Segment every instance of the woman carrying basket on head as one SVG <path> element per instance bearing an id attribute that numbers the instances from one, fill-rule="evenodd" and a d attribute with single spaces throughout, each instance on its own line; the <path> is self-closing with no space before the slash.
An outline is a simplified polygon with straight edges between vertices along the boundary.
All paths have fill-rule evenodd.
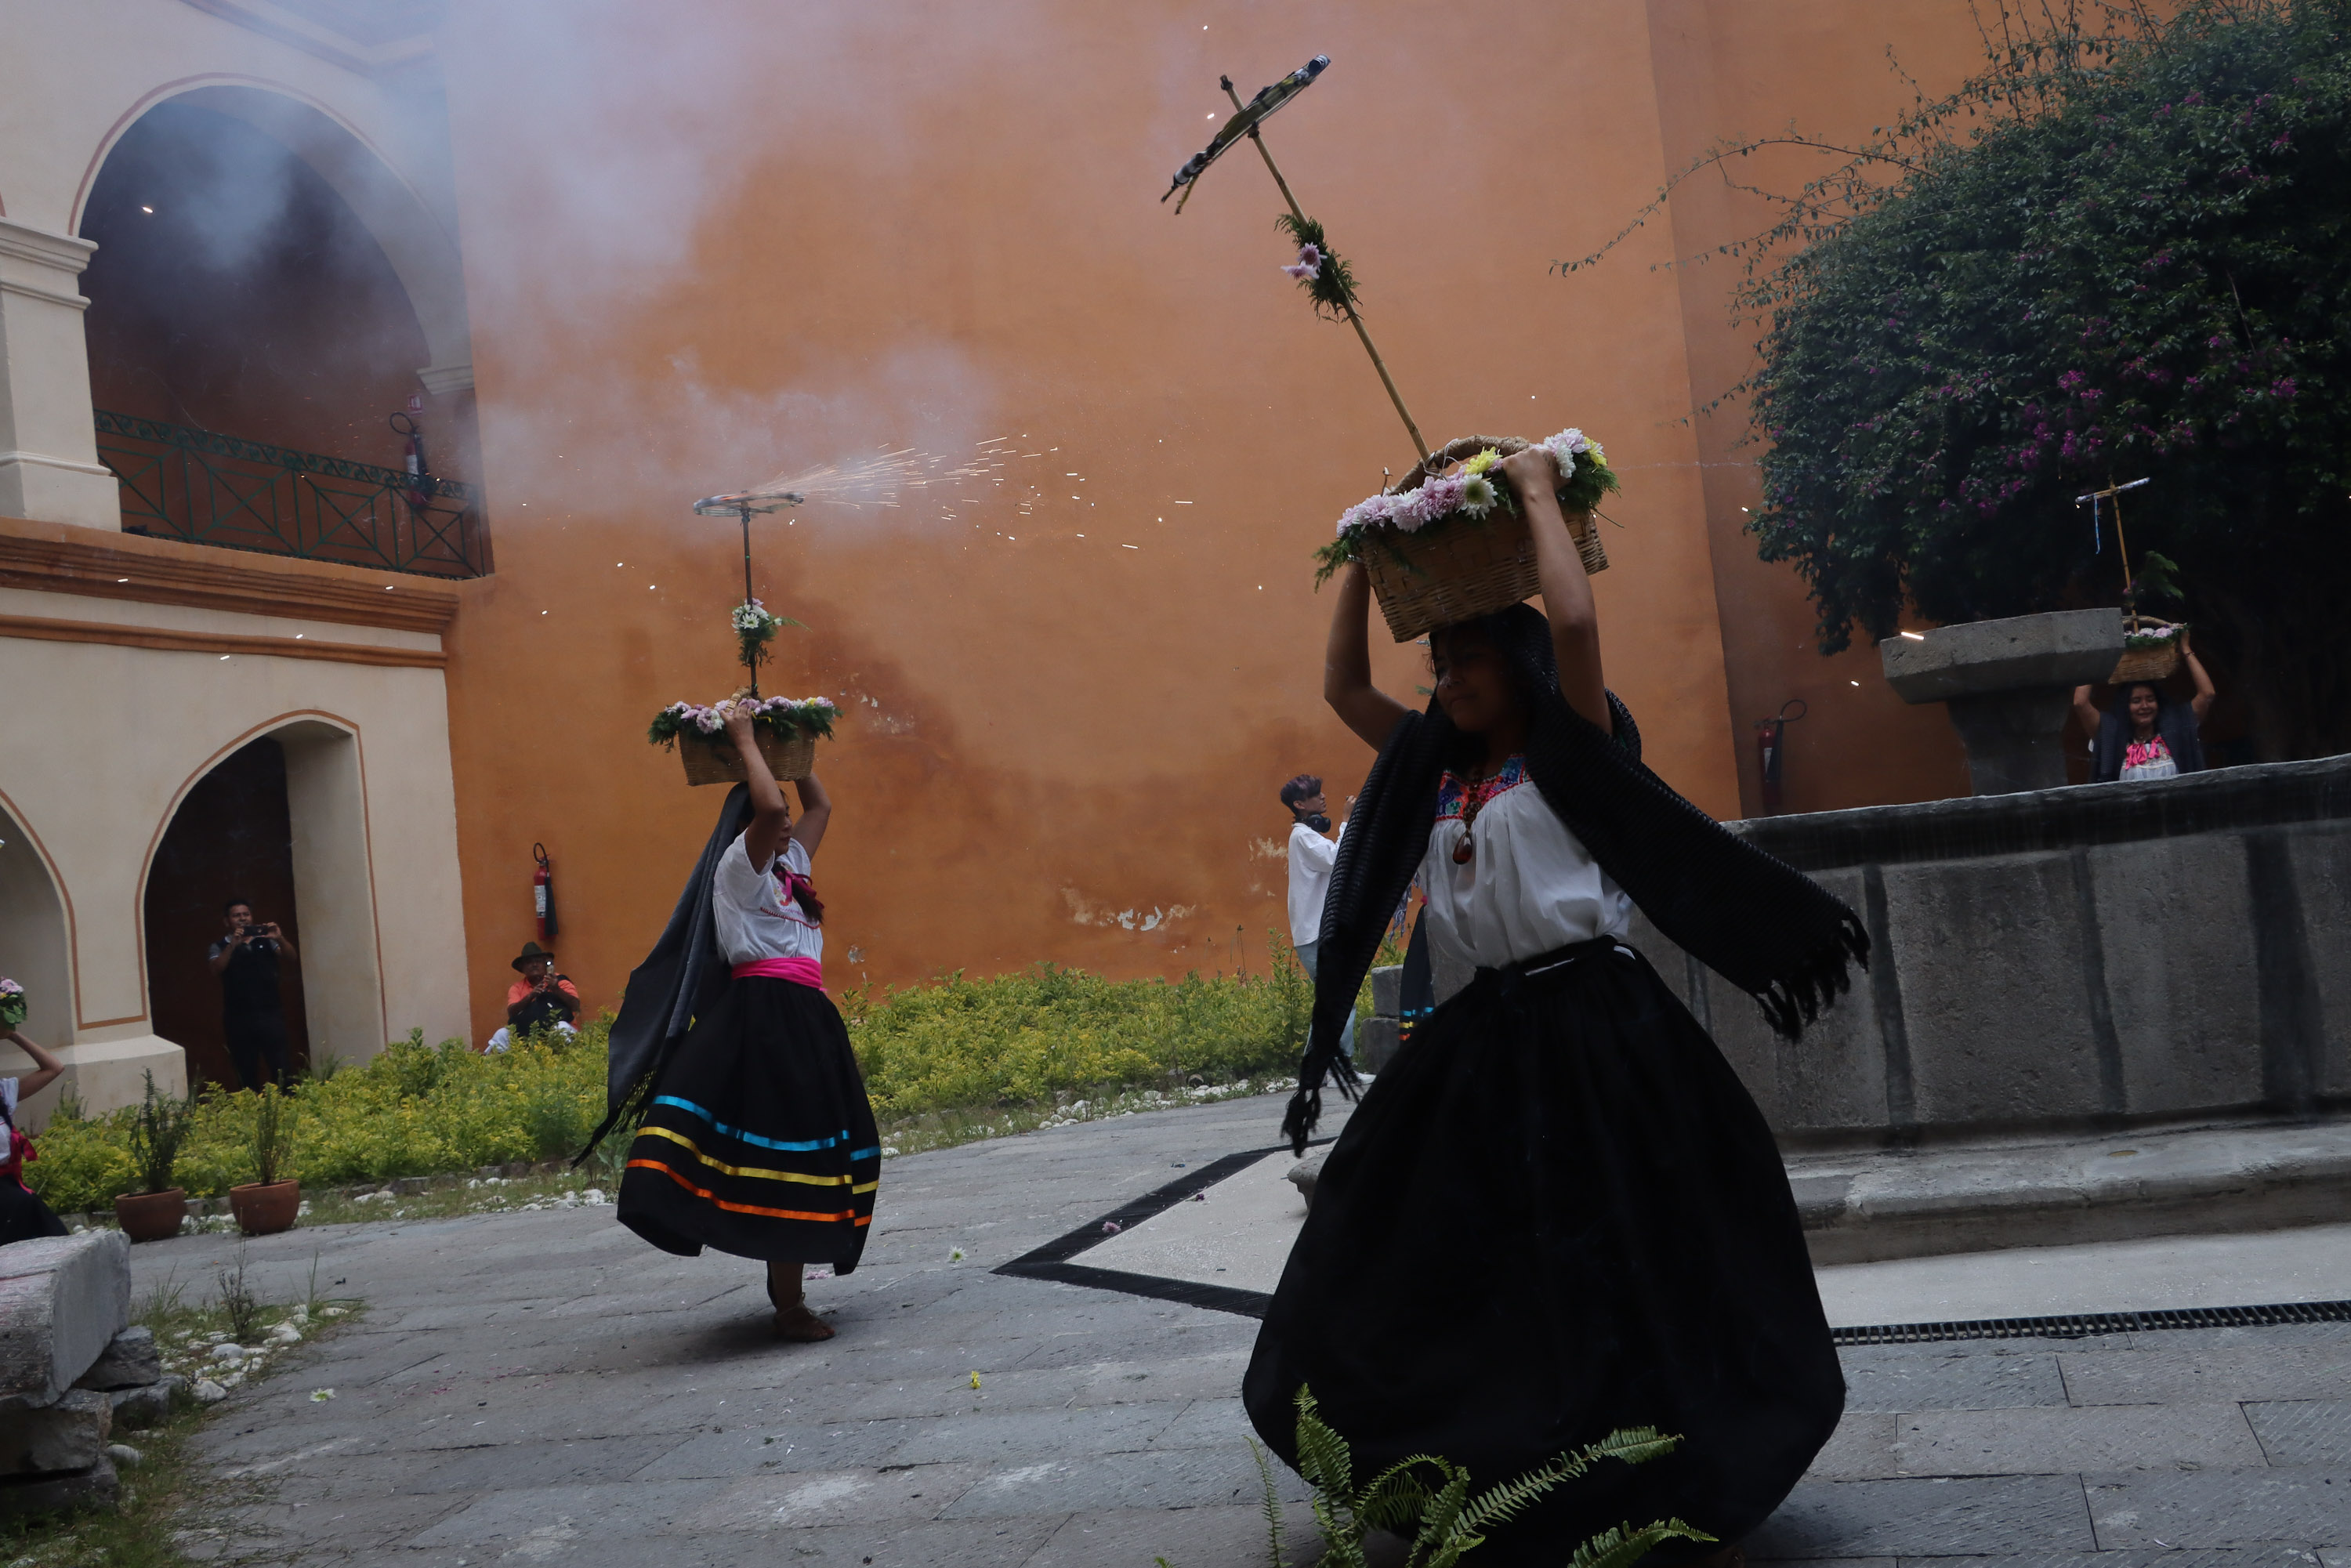
<path id="1" fill-rule="evenodd" d="M 618 1218 L 656 1247 L 688 1257 L 706 1247 L 766 1262 L 778 1337 L 806 1343 L 831 1338 L 834 1331 L 806 1306 L 802 1266 L 823 1262 L 842 1275 L 855 1269 L 868 1235 L 878 1182 L 880 1142 L 845 1027 L 821 987 L 822 906 L 808 878 L 832 810 L 828 793 L 813 776 L 797 782 L 802 810 L 795 823 L 754 736 L 750 704 L 729 708 L 726 732 L 745 762 L 747 781 L 730 791 L 716 830 L 659 943 L 632 976 L 611 1032 L 611 1113 L 590 1147 L 632 1109 L 643 1108 L 619 1193 Z"/>
<path id="2" fill-rule="evenodd" d="M 1359 1478 L 1420 1453 L 1464 1464 L 1479 1488 L 1501 1483 L 1622 1427 L 1651 1426 L 1682 1439 L 1671 1456 L 1645 1465 L 1604 1464 L 1494 1531 L 1476 1555 L 1481 1568 L 1557 1563 L 1600 1530 L 1678 1518 L 1724 1543 L 1660 1547 L 1656 1559 L 1729 1558 L 1786 1495 L 1838 1422 L 1844 1391 L 1789 1186 L 1770 1128 L 1706 1032 L 1626 940 L 1635 904 L 1670 938 L 1758 998 L 1774 1027 L 1791 1039 L 1845 983 L 1868 943 L 1854 914 L 1807 879 L 1723 831 L 1642 767 L 1633 718 L 1604 684 L 1593 592 L 1554 493 L 1561 475 L 1543 447 L 1528 447 L 1499 465 L 1531 529 L 1545 615 L 1523 604 L 1432 632 L 1435 700 L 1417 715 L 1370 684 L 1365 570 L 1348 566 L 1328 643 L 1324 695 L 1347 726 L 1378 752 L 1335 869 L 1321 931 L 1314 1027 L 1285 1131 L 1301 1148 L 1317 1118 L 1323 1077 L 1354 1078 L 1333 1044 L 1398 896 L 1418 876 L 1431 944 L 1476 967 L 1471 984 L 1436 1009 L 1368 1092 L 1331 1152 L 1259 1339 L 1243 1393 L 1257 1431 L 1294 1463 L 1295 1394 L 1303 1384 L 1352 1448 Z"/>

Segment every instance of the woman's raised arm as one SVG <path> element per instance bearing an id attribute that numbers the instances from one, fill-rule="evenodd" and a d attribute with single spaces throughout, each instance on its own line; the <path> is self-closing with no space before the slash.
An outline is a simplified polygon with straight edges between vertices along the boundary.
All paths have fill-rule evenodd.
<path id="1" fill-rule="evenodd" d="M 1368 628 L 1371 592 L 1369 577 L 1360 563 L 1351 562 L 1343 571 L 1327 644 L 1323 690 L 1326 702 L 1348 727 L 1374 749 L 1381 748 L 1408 709 L 1371 684 Z"/>
<path id="2" fill-rule="evenodd" d="M 1535 550 L 1539 582 L 1554 643 L 1560 688 L 1568 706 L 1605 733 L 1614 734 L 1614 725 L 1603 674 L 1595 605 L 1590 581 L 1556 497 L 1558 469 L 1549 451 L 1529 446 L 1499 465 L 1527 517 Z"/>

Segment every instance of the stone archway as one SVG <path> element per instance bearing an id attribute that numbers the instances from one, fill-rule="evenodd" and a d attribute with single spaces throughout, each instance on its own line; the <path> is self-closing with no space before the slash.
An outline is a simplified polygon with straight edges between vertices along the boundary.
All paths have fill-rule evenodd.
<path id="1" fill-rule="evenodd" d="M 357 735 L 324 719 L 301 718 L 268 730 L 221 758 L 184 791 L 150 860 L 143 897 L 150 1006 L 155 1032 L 187 1048 L 191 1078 L 235 1084 L 222 1030 L 220 983 L 204 960 L 209 945 L 222 933 L 222 904 L 232 896 L 248 900 L 260 918 L 276 920 L 293 939 L 298 958 L 282 967 L 280 996 L 287 1014 L 290 1067 L 299 1069 L 328 1054 L 363 1060 L 382 1043 L 385 1030 L 363 781 Z"/>
<path id="2" fill-rule="evenodd" d="M 40 1044 L 53 1049 L 70 1044 L 74 1037 L 70 927 L 67 909 L 52 873 L 27 825 L 16 819 L 5 800 L 0 800 L 0 975 L 17 980 L 27 990 L 28 1010 L 23 1031 Z M 29 1128 L 38 1128 L 54 1108 L 58 1092 L 51 1089 L 26 1104 L 19 1120 Z M 0 1073 L 19 1073 L 32 1064 L 11 1046 L 0 1045 Z"/>

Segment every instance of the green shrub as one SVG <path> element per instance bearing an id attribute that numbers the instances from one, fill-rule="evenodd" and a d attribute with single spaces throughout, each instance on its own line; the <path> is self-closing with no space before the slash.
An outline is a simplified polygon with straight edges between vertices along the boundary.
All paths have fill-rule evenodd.
<path id="1" fill-rule="evenodd" d="M 861 987 L 841 999 L 876 1117 L 885 1123 L 933 1113 L 1050 1105 L 1066 1094 L 1189 1082 L 1221 1083 L 1292 1070 L 1303 1046 L 1312 988 L 1278 936 L 1270 973 L 1236 978 L 1113 981 L 1050 965 L 985 980 L 958 975 L 873 998 Z M 479 1055 L 456 1040 L 432 1047 L 417 1030 L 368 1060 L 287 1087 L 277 1174 L 320 1187 L 573 1155 L 604 1115 L 609 1016 L 586 1023 L 576 1036 L 526 1034 L 507 1052 Z M 138 1184 L 131 1144 L 136 1106 L 96 1118 L 62 1109 L 37 1139 L 39 1157 L 26 1167 L 27 1182 L 61 1213 L 101 1209 Z M 214 1086 L 198 1092 L 172 1177 L 193 1196 L 212 1197 L 257 1178 L 258 1097 Z M 598 1167 L 613 1171 L 623 1143 L 615 1135 Z"/>

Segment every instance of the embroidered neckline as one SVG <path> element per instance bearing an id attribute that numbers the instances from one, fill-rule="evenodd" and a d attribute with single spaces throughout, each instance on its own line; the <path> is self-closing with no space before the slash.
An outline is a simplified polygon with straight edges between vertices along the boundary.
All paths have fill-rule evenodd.
<path id="1" fill-rule="evenodd" d="M 1437 821 L 1459 820 L 1471 801 L 1480 810 L 1500 795 L 1526 781 L 1524 755 L 1515 755 L 1508 758 L 1499 771 L 1473 786 L 1448 769 L 1441 777 L 1437 813 Z"/>

